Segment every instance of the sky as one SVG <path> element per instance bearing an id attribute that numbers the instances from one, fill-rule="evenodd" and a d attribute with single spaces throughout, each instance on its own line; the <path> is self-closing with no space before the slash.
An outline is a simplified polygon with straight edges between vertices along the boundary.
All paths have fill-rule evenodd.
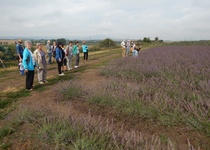
<path id="1" fill-rule="evenodd" d="M 152 41 L 156 37 L 163 40 L 179 41 L 186 40 L 210 40 L 210 0 L 129 0 L 32 0 L 0 0 L 0 38 L 9 37 L 26 38 L 30 37 L 37 38 L 50 38 L 83 39 L 88 40 L 109 38 L 114 39 L 142 39 L 145 37 L 149 37 Z"/>

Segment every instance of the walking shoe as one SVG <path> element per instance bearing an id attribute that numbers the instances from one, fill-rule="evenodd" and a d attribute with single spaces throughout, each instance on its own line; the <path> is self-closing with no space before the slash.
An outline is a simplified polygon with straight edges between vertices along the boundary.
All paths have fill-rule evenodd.
<path id="1" fill-rule="evenodd" d="M 31 89 L 26 89 L 26 91 L 33 91 L 32 87 Z"/>
<path id="2" fill-rule="evenodd" d="M 62 73 L 60 74 L 58 75 L 61 76 L 65 75 L 66 74 Z"/>
<path id="3" fill-rule="evenodd" d="M 47 83 L 49 82 L 46 80 L 42 82 Z"/>
<path id="4" fill-rule="evenodd" d="M 42 81 L 40 81 L 39 84 L 44 84 L 44 82 Z"/>

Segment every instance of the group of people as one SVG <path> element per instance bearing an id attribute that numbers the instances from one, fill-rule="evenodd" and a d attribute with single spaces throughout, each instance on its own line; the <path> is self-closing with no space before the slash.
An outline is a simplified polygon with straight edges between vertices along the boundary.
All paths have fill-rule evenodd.
<path id="1" fill-rule="evenodd" d="M 71 64 L 73 56 L 75 57 L 75 64 L 74 68 L 78 68 L 79 64 L 80 57 L 79 56 L 80 50 L 79 43 L 77 40 L 73 46 L 73 41 L 70 41 L 66 48 L 65 48 L 63 43 L 59 42 L 53 42 L 53 45 L 50 45 L 50 41 L 48 39 L 46 47 L 47 49 L 47 54 L 43 51 L 41 43 L 36 43 L 36 49 L 32 54 L 32 43 L 29 39 L 24 42 L 25 49 L 22 44 L 23 42 L 22 40 L 18 40 L 18 42 L 16 46 L 16 50 L 19 63 L 20 73 L 21 75 L 25 74 L 26 76 L 26 90 L 31 91 L 33 90 L 34 74 L 34 70 L 37 69 L 38 80 L 39 84 L 44 84 L 48 82 L 46 79 L 47 73 L 47 64 L 51 64 L 53 60 L 54 59 L 57 63 L 59 76 L 63 76 L 65 71 L 70 70 L 72 69 Z M 82 50 L 84 54 L 84 61 L 88 61 L 88 47 L 83 40 L 82 45 Z M 46 56 L 48 56 L 48 61 L 46 60 Z"/>
<path id="2" fill-rule="evenodd" d="M 133 41 L 127 40 L 128 41 L 123 40 L 121 43 L 121 47 L 123 48 L 122 53 L 122 57 L 128 57 L 130 51 L 131 53 L 132 51 L 133 56 L 138 56 L 138 54 L 141 48 L 139 47 L 141 46 L 136 45 Z"/>

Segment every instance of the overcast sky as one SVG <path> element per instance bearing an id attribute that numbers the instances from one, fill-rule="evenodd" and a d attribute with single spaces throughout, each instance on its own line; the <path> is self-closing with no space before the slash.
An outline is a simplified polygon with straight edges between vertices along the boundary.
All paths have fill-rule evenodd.
<path id="1" fill-rule="evenodd" d="M 0 38 L 5 36 L 24 37 L 62 38 L 74 39 L 75 38 L 85 39 L 106 38 L 129 39 L 143 39 L 143 37 L 150 37 L 151 40 L 157 37 L 164 40 L 210 40 L 210 0 L 131 0 L 32 0 L 0 0 Z"/>

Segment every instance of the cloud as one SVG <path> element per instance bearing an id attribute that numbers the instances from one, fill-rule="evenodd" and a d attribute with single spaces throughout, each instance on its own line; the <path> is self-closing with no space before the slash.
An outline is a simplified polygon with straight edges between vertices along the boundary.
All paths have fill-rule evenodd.
<path id="1" fill-rule="evenodd" d="M 157 1 L 149 0 L 145 1 L 141 0 L 136 1 L 136 0 L 88 0 L 90 1 L 82 0 L 44 0 L 46 1 L 38 0 L 34 1 L 22 0 L 18 1 L 12 0 L 2 1 L 0 3 L 0 10 L 1 26 L 0 30 L 1 36 L 19 36 L 44 37 L 64 37 L 68 38 L 81 37 L 89 37 L 97 35 L 101 37 L 105 37 L 125 39 L 127 38 L 134 39 L 139 39 L 145 37 L 155 38 L 157 35 L 160 39 L 169 40 L 182 40 L 186 37 L 193 40 L 206 39 L 210 39 L 210 30 L 209 24 L 210 13 L 209 9 L 210 5 L 210 1 L 188 0 L 183 1 L 179 0 L 175 1 L 161 0 L 155 0 Z"/>

